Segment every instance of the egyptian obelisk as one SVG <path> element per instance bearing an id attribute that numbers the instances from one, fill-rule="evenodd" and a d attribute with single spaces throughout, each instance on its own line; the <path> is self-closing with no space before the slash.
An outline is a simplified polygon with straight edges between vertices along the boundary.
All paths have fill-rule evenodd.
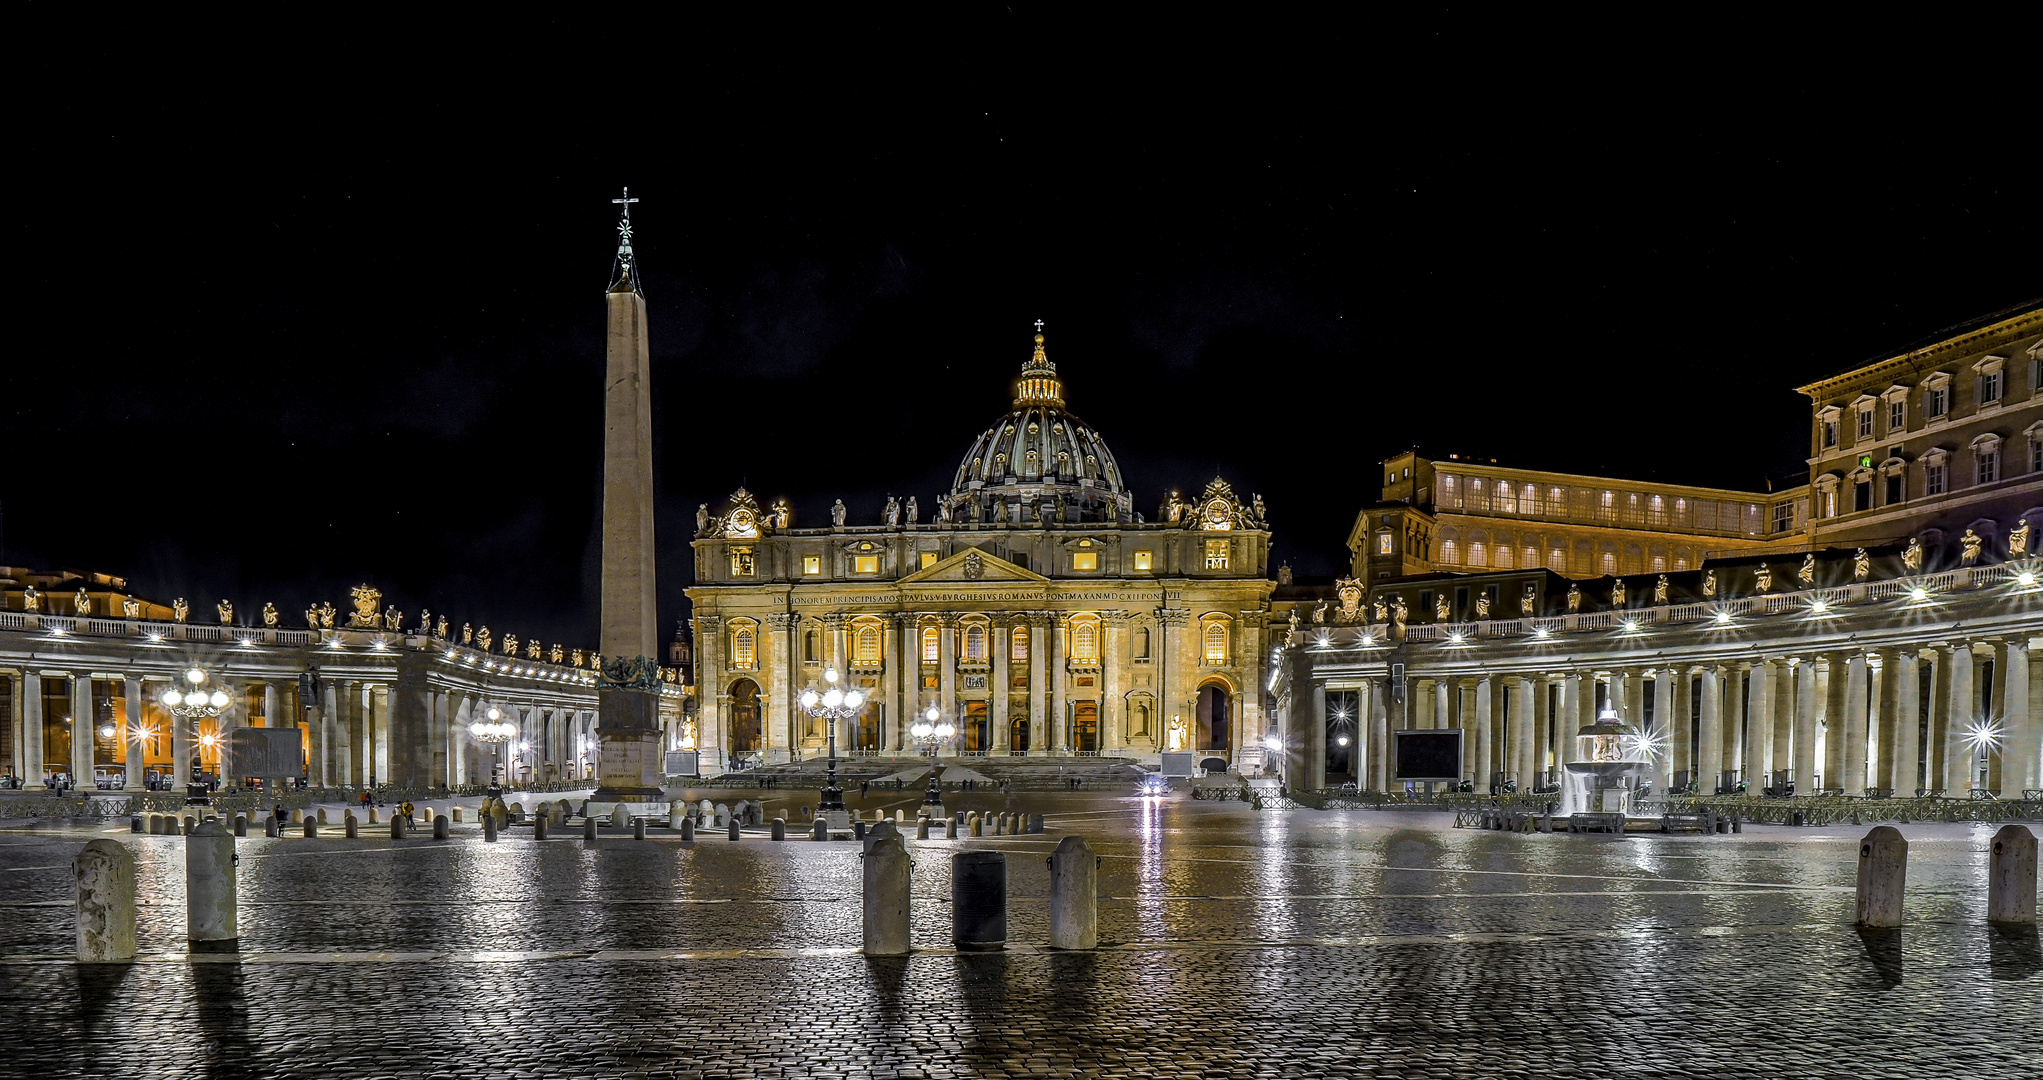
<path id="1" fill-rule="evenodd" d="M 614 202 L 622 207 L 615 267 L 607 294 L 606 382 L 601 565 L 601 666 L 599 674 L 598 781 L 591 803 L 641 803 L 662 801 L 658 699 L 660 680 L 657 664 L 653 478 L 647 312 L 632 246 L 629 188 Z"/>

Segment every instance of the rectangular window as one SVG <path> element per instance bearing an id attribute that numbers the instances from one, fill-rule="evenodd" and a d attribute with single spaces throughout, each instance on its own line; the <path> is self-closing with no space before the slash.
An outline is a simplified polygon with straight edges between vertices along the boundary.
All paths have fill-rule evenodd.
<path id="1" fill-rule="evenodd" d="M 753 549 L 749 547 L 732 547 L 729 553 L 730 575 L 736 577 L 747 577 L 754 576 L 756 571 L 756 561 Z"/>
<path id="2" fill-rule="evenodd" d="M 1894 400 L 1889 402 L 1888 432 L 1893 433 L 1899 433 L 1904 431 L 1906 426 L 1906 405 L 1905 400 Z"/>
<path id="3" fill-rule="evenodd" d="M 1077 552 L 1072 554 L 1072 567 L 1074 571 L 1098 571 L 1098 552 Z"/>
<path id="4" fill-rule="evenodd" d="M 1153 569 L 1153 552 L 1145 550 L 1136 550 L 1133 556 L 1133 568 L 1137 571 L 1149 571 Z"/>
<path id="5" fill-rule="evenodd" d="M 1904 501 L 1904 478 L 1899 474 L 1890 474 L 1886 479 L 1886 505 L 1897 505 Z"/>
<path id="6" fill-rule="evenodd" d="M 1773 510 L 1773 531 L 1777 533 L 1789 531 L 1792 527 L 1793 517 L 1793 504 L 1785 501 L 1774 505 Z"/>
<path id="7" fill-rule="evenodd" d="M 1838 444 L 1838 424 L 1833 421 L 1825 421 L 1822 425 L 1822 448 L 1835 448 Z"/>
<path id="8" fill-rule="evenodd" d="M 1421 611 L 1431 614 L 1434 610 L 1434 595 L 1432 591 L 1428 590 L 1422 590 L 1419 595 L 1419 607 Z"/>
<path id="9" fill-rule="evenodd" d="M 1377 554 L 1386 556 L 1394 553 L 1394 536 L 1391 532 L 1385 531 L 1378 534 L 1376 546 Z"/>
<path id="10" fill-rule="evenodd" d="M 1946 466 L 1939 463 L 1925 465 L 1924 472 L 1925 477 L 1924 490 L 1925 494 L 1931 496 L 1943 494 L 1945 490 Z"/>
<path id="11" fill-rule="evenodd" d="M 1979 403 L 1984 404 L 1997 403 L 2002 395 L 2002 377 L 1999 371 L 1981 375 L 1979 382 Z"/>
<path id="12" fill-rule="evenodd" d="M 937 554 L 933 552 L 921 552 L 919 558 L 919 567 L 923 569 L 929 568 L 935 565 L 938 560 Z"/>
<path id="13" fill-rule="evenodd" d="M 1931 418 L 1941 418 L 1946 414 L 1948 405 L 1948 392 L 1946 388 L 1939 387 L 1927 391 L 1925 398 L 1925 414 Z"/>
<path id="14" fill-rule="evenodd" d="M 1872 484 L 1870 480 L 1866 480 L 1854 483 L 1854 512 L 1861 512 L 1872 509 Z"/>
<path id="15" fill-rule="evenodd" d="M 1868 440 L 1874 437 L 1874 425 L 1873 410 L 1869 407 L 1857 411 L 1857 437 L 1861 440 Z"/>
<path id="16" fill-rule="evenodd" d="M 804 555 L 803 560 L 803 574 L 808 575 L 819 575 L 821 571 L 821 557 L 817 555 Z"/>
<path id="17" fill-rule="evenodd" d="M 2031 473 L 2043 472 L 2043 437 L 2031 439 Z"/>
<path id="18" fill-rule="evenodd" d="M 1230 566 L 1230 549 L 1228 540 L 1206 540 L 1205 545 L 1205 568 L 1211 570 L 1227 570 Z"/>
<path id="19" fill-rule="evenodd" d="M 875 555 L 858 555 L 853 558 L 853 569 L 856 574 L 875 574 L 879 572 L 879 557 Z"/>
<path id="20" fill-rule="evenodd" d="M 1977 483 L 1986 484 L 1995 482 L 1998 478 L 1998 451 L 1979 451 L 1976 456 L 1977 470 Z"/>

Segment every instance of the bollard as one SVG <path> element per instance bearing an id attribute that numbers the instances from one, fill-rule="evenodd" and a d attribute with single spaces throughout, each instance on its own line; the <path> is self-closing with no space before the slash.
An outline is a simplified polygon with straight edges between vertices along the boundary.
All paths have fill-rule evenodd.
<path id="1" fill-rule="evenodd" d="M 237 813 L 232 820 L 232 834 L 238 838 L 244 838 L 247 834 L 247 819 L 242 815 Z"/>
<path id="2" fill-rule="evenodd" d="M 827 819 L 818 816 L 813 823 L 812 839 L 818 841 L 825 841 L 829 840 Z"/>
<path id="3" fill-rule="evenodd" d="M 142 831 L 147 835 L 161 835 L 161 815 L 153 814 L 147 814 L 142 817 L 143 826 Z"/>
<path id="4" fill-rule="evenodd" d="M 670 811 L 668 821 L 668 829 L 678 831 L 683 828 L 683 822 L 688 821 L 688 812 L 685 802 L 677 800 L 670 804 Z"/>
<path id="5" fill-rule="evenodd" d="M 312 839 L 317 837 L 318 824 L 314 818 L 307 817 L 302 820 L 302 834 L 304 838 Z"/>
<path id="6" fill-rule="evenodd" d="M 1066 835 L 1047 861 L 1051 869 L 1050 930 L 1050 946 L 1057 949 L 1088 950 L 1097 947 L 1097 872 L 1100 861 L 1081 837 Z"/>
<path id="7" fill-rule="evenodd" d="M 960 950 L 998 950 L 1004 948 L 1006 933 L 1006 855 L 996 851 L 968 851 L 955 854 L 952 861 L 953 942 Z"/>
<path id="8" fill-rule="evenodd" d="M 366 816 L 367 823 L 372 825 L 380 823 L 378 812 L 375 806 L 372 805 L 366 808 L 367 818 Z"/>
<path id="9" fill-rule="evenodd" d="M 447 839 L 449 834 L 449 818 L 444 813 L 434 816 L 433 825 L 433 838 L 440 840 Z"/>
<path id="10" fill-rule="evenodd" d="M 322 807 L 317 809 L 317 823 L 323 825 L 328 824 L 328 818 L 326 809 Z"/>
<path id="11" fill-rule="evenodd" d="M 510 810 L 501 799 L 489 800 L 486 806 L 486 813 L 493 818 L 496 829 L 500 832 L 508 826 L 511 818 Z"/>
<path id="12" fill-rule="evenodd" d="M 925 816 L 918 820 L 916 836 L 918 840 L 925 840 L 929 839 L 930 831 L 930 819 Z"/>
<path id="13" fill-rule="evenodd" d="M 405 832 L 405 826 L 408 820 L 402 814 L 393 814 L 390 820 L 390 839 L 395 840 L 402 840 Z"/>
<path id="14" fill-rule="evenodd" d="M 1990 847 L 1987 919 L 1990 923 L 2013 924 L 2034 924 L 2038 922 L 2037 907 L 2038 842 L 2036 836 L 2022 825 L 2010 823 L 2002 827 L 1994 836 Z"/>
<path id="15" fill-rule="evenodd" d="M 594 848 L 599 846 L 598 819 L 593 817 L 586 817 L 584 823 L 583 839 L 585 848 Z"/>
<path id="16" fill-rule="evenodd" d="M 484 843 L 497 843 L 498 835 L 498 826 L 495 815 L 486 813 L 481 816 L 481 821 Z"/>
<path id="17" fill-rule="evenodd" d="M 1872 829 L 1861 842 L 1857 875 L 1855 924 L 1877 927 L 1897 927 L 1902 925 L 1907 853 L 1908 843 L 1899 831 L 1890 826 L 1879 826 Z"/>
<path id="18" fill-rule="evenodd" d="M 866 850 L 863 859 L 864 911 L 864 954 L 868 956 L 904 956 L 910 952 L 910 859 L 898 832 L 875 830 L 875 843 Z"/>
<path id="19" fill-rule="evenodd" d="M 79 963 L 130 963 L 136 955 L 136 879 L 134 857 L 124 846 L 106 839 L 88 841 L 74 861 L 76 948 Z"/>
<path id="20" fill-rule="evenodd" d="M 897 808 L 893 814 L 893 822 L 898 826 L 905 824 L 905 818 L 904 811 Z"/>
<path id="21" fill-rule="evenodd" d="M 867 832 L 866 823 L 861 819 L 855 819 L 852 824 L 853 826 L 853 839 L 862 841 L 866 838 Z"/>
<path id="22" fill-rule="evenodd" d="M 1031 832 L 1035 834 L 1044 834 L 1046 831 L 1046 824 L 1044 815 L 1040 813 L 1031 815 Z"/>
<path id="23" fill-rule="evenodd" d="M 695 823 L 693 818 L 684 816 L 681 820 L 680 831 L 681 839 L 685 842 L 693 842 L 695 838 Z"/>
<path id="24" fill-rule="evenodd" d="M 463 819 L 463 808 L 459 806 L 450 807 L 450 820 L 455 823 L 460 823 Z"/>
<path id="25" fill-rule="evenodd" d="M 182 820 L 182 834 L 187 836 L 191 835 L 199 823 L 198 819 L 193 816 L 185 816 Z"/>
<path id="26" fill-rule="evenodd" d="M 610 816 L 610 824 L 612 828 L 623 829 L 629 824 L 630 816 L 623 805 L 615 806 Z"/>
<path id="27" fill-rule="evenodd" d="M 946 820 L 945 831 L 945 839 L 957 839 L 959 834 L 958 822 L 956 818 Z"/>
<path id="28" fill-rule="evenodd" d="M 883 822 L 868 830 L 863 840 L 863 851 L 868 853 L 872 851 L 877 843 L 889 836 L 900 836 L 899 830 L 890 822 Z"/>
<path id="29" fill-rule="evenodd" d="M 1742 834 L 1742 818 L 1734 816 L 1731 820 L 1730 827 L 1730 831 L 1735 834 Z"/>
<path id="30" fill-rule="evenodd" d="M 131 818 L 131 833 L 141 834 L 146 832 L 146 822 L 142 816 L 138 815 Z"/>
<path id="31" fill-rule="evenodd" d="M 344 828 L 346 839 L 358 839 L 359 831 L 359 823 L 351 810 L 344 815 Z"/>
<path id="32" fill-rule="evenodd" d="M 274 816 L 265 818 L 264 822 L 265 828 L 265 836 L 271 838 L 276 838 L 280 836 L 280 829 L 278 821 Z"/>
<path id="33" fill-rule="evenodd" d="M 728 821 L 728 839 L 731 841 L 739 841 L 741 838 L 741 827 L 738 819 L 734 816 Z"/>
<path id="34" fill-rule="evenodd" d="M 546 840 L 549 836 L 549 815 L 541 814 L 536 817 L 534 823 L 534 840 Z"/>
<path id="35" fill-rule="evenodd" d="M 206 823 L 196 827 L 187 841 L 186 864 L 186 889 L 189 950 L 194 953 L 238 952 L 236 858 L 232 834 L 214 823 Z"/>
<path id="36" fill-rule="evenodd" d="M 786 823 L 783 817 L 776 816 L 771 821 L 771 831 L 770 836 L 772 841 L 786 841 Z"/>
<path id="37" fill-rule="evenodd" d="M 975 816 L 970 820 L 970 835 L 973 837 L 979 837 L 983 835 L 983 829 L 984 823 L 982 819 Z"/>
<path id="38" fill-rule="evenodd" d="M 644 817 L 633 817 L 633 836 L 634 840 L 644 840 L 646 835 L 645 831 L 646 827 Z"/>

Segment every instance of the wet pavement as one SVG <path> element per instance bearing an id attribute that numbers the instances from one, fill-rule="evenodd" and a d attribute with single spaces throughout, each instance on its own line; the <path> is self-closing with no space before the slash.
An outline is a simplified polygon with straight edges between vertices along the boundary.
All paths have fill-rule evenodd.
<path id="1" fill-rule="evenodd" d="M 1866 829 L 1750 828 L 1740 836 L 1570 836 L 1454 830 L 1448 813 L 1254 811 L 1243 804 L 1035 793 L 949 795 L 950 810 L 1046 812 L 1048 835 L 913 841 L 915 957 L 879 962 L 860 957 L 859 845 L 705 834 L 689 845 L 657 828 L 642 842 L 609 834 L 592 850 L 573 826 L 540 843 L 525 829 L 487 846 L 469 823 L 448 840 L 338 839 L 241 840 L 241 957 L 194 964 L 183 957 L 182 839 L 60 823 L 0 829 L 0 1014 L 16 1020 L 0 1070 L 32 1075 L 351 1076 L 1044 1076 L 1187 1071 L 1199 1076 L 1676 1075 L 2037 1077 L 2043 1016 L 2043 956 L 2034 933 L 1991 932 L 1984 923 L 1987 826 L 1911 824 L 1906 928 L 1862 935 L 1850 925 L 1857 842 Z M 71 964 L 70 861 L 87 838 L 117 837 L 138 854 L 142 963 L 112 970 Z M 949 854 L 972 847 L 1009 853 L 1010 949 L 1003 955 L 956 954 L 949 946 Z M 1048 951 L 1048 851 L 1075 832 L 1100 853 L 1099 953 Z M 915 809 L 917 791 L 850 800 L 858 808 Z M 766 791 L 769 816 L 803 794 Z M 690 792 L 729 804 L 761 792 Z"/>

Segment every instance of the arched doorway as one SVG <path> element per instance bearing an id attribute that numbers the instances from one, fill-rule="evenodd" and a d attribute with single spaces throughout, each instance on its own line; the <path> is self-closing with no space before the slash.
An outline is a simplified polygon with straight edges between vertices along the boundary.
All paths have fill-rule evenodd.
<path id="1" fill-rule="evenodd" d="M 1229 689 L 1224 683 L 1210 682 L 1199 688 L 1196 701 L 1195 748 L 1200 751 L 1231 752 L 1231 706 Z"/>
<path id="2" fill-rule="evenodd" d="M 762 748 L 762 718 L 759 689 L 756 683 L 748 679 L 741 679 L 732 685 L 730 693 L 730 749 L 733 754 L 755 753 Z"/>
<path id="3" fill-rule="evenodd" d="M 858 718 L 855 752 L 875 755 L 880 752 L 882 739 L 881 705 L 875 696 L 870 698 Z M 874 693 L 868 689 L 867 694 Z"/>
<path id="4" fill-rule="evenodd" d="M 1010 753 L 1017 756 L 1026 755 L 1030 748 L 1030 722 L 1024 711 L 1009 721 L 1010 726 L 1009 739 Z"/>

